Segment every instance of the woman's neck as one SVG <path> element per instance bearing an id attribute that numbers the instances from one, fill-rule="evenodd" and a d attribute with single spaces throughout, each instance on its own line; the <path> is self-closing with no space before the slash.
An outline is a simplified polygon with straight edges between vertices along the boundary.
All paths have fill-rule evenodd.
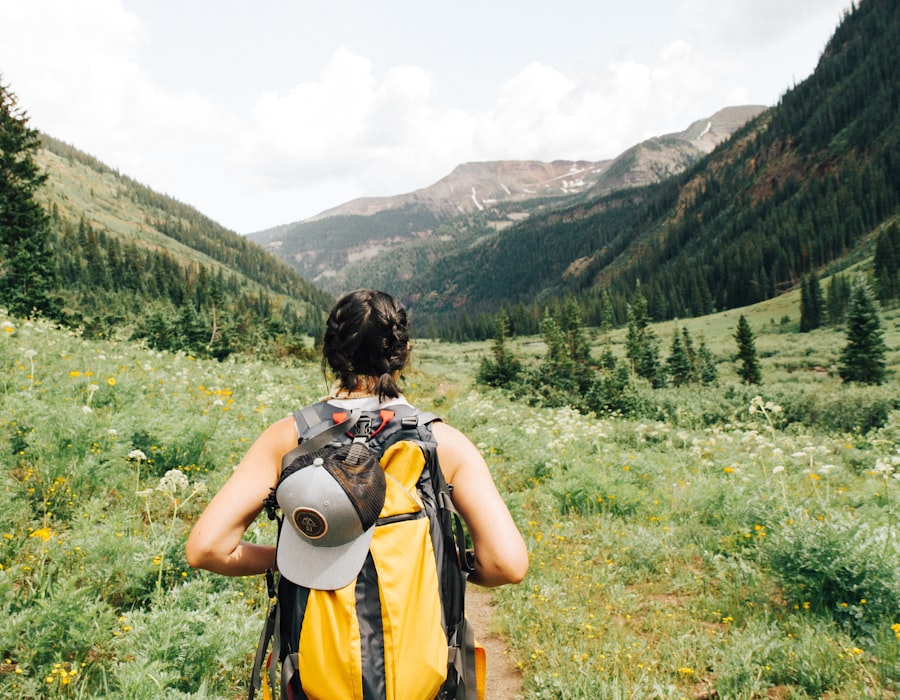
<path id="1" fill-rule="evenodd" d="M 351 390 L 341 387 L 339 382 L 334 384 L 331 390 L 331 397 L 338 399 L 350 399 L 371 397 L 376 395 L 375 389 L 377 385 L 377 378 L 369 376 L 360 376 L 355 388 Z"/>

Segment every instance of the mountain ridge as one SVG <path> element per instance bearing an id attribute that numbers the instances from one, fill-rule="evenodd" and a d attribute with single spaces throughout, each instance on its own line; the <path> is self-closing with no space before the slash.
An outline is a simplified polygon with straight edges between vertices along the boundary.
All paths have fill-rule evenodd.
<path id="1" fill-rule="evenodd" d="M 42 133 L 33 159 L 48 177 L 35 196 L 48 213 L 54 253 L 53 269 L 60 306 L 58 320 L 92 334 L 129 333 L 159 349 L 183 349 L 200 356 L 224 357 L 231 353 L 244 351 L 281 353 L 292 346 L 300 353 L 304 334 L 317 335 L 334 299 L 248 239 L 217 224 L 192 207 L 154 191 L 70 145 Z"/>
<path id="2" fill-rule="evenodd" d="M 557 159 L 552 161 L 524 160 L 505 160 L 466 162 L 458 165 L 447 175 L 430 185 L 405 193 L 380 197 L 360 197 L 299 221 L 250 233 L 251 238 L 266 238 L 266 232 L 276 229 L 282 232 L 289 226 L 340 216 L 370 216 L 384 210 L 423 204 L 436 214 L 446 216 L 473 213 L 502 202 L 514 202 L 543 197 L 566 196 L 590 190 L 600 182 L 607 170 L 624 160 L 633 160 L 636 152 L 646 151 L 641 164 L 652 170 L 652 164 L 657 160 L 664 166 L 664 159 L 659 156 L 667 148 L 677 143 L 683 160 L 708 153 L 741 125 L 767 108 L 759 105 L 743 105 L 723 108 L 709 117 L 697 119 L 684 130 L 648 138 L 631 147 L 618 156 L 600 161 Z M 652 181 L 654 176 L 644 171 L 629 181 L 627 166 L 619 165 L 626 180 L 605 182 L 598 192 L 622 188 L 623 183 L 639 185 Z M 472 188 L 485 188 L 473 193 Z"/>
<path id="3" fill-rule="evenodd" d="M 539 212 L 595 197 L 610 192 L 660 181 L 685 170 L 725 140 L 738 127 L 765 110 L 763 106 L 751 105 L 724 108 L 711 116 L 693 121 L 685 130 L 646 139 L 613 159 L 601 161 L 492 161 L 460 164 L 449 174 L 428 187 L 395 196 L 357 199 L 304 220 L 252 233 L 247 236 L 329 292 L 337 294 L 353 286 L 373 286 L 377 281 L 364 277 L 369 261 L 380 255 L 422 246 L 424 241 L 431 241 L 430 258 L 439 258 L 452 248 L 442 244 L 468 245 L 503 230 Z"/>

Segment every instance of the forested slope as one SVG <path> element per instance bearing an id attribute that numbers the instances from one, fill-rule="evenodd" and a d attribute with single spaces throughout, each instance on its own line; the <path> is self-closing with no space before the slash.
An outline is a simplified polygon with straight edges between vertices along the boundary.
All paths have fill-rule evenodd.
<path id="1" fill-rule="evenodd" d="M 257 351 L 270 345 L 279 352 L 302 345 L 304 335 L 318 335 L 331 298 L 256 244 L 208 219 L 196 210 L 112 170 L 94 158 L 48 136 L 42 135 L 43 148 L 36 156 L 49 178 L 39 194 L 50 214 L 58 293 L 62 301 L 60 320 L 101 336 L 122 329 L 160 349 L 179 349 L 221 357 L 236 351 Z"/>
<path id="2" fill-rule="evenodd" d="M 686 317 L 759 302 L 797 284 L 804 274 L 837 266 L 897 211 L 900 200 L 900 55 L 896 50 L 896 37 L 900 35 L 900 4 L 889 0 L 866 0 L 848 13 L 828 44 L 813 75 L 784 94 L 779 104 L 752 121 L 690 170 L 659 185 L 619 193 L 520 223 L 475 249 L 462 251 L 408 285 L 427 289 L 416 308 L 421 318 L 436 327 L 456 326 L 456 334 L 479 335 L 492 326 L 478 319 L 507 308 L 515 330 L 533 332 L 538 306 L 558 303 L 567 295 L 577 296 L 587 322 L 596 324 L 603 291 L 611 296 L 619 321 L 639 279 L 655 319 Z"/>

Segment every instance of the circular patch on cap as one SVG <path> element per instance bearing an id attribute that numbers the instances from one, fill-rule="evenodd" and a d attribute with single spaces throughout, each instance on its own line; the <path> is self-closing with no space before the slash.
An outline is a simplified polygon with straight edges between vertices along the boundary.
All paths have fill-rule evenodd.
<path id="1" fill-rule="evenodd" d="M 319 511 L 311 508 L 296 508 L 292 514 L 293 520 L 300 533 L 310 539 L 318 539 L 324 536 L 328 529 L 327 521 Z"/>

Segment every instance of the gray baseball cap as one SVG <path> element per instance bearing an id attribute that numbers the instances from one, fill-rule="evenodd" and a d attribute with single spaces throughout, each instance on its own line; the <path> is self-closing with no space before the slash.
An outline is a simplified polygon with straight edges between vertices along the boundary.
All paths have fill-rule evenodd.
<path id="1" fill-rule="evenodd" d="M 287 579 L 304 587 L 322 590 L 336 590 L 349 584 L 357 575 L 365 562 L 378 516 L 384 504 L 386 487 L 384 472 L 371 450 L 361 443 L 355 443 L 335 448 L 329 448 L 299 457 L 287 467 L 276 492 L 276 499 L 284 515 L 285 522 L 279 535 L 276 560 L 278 568 Z"/>

